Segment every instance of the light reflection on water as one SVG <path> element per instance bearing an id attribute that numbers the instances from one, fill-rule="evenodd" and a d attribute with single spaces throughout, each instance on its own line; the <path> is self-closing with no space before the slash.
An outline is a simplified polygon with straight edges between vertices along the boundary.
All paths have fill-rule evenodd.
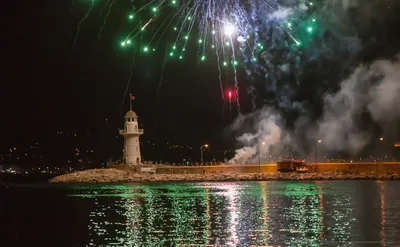
<path id="1" fill-rule="evenodd" d="M 399 221 L 400 197 L 397 191 L 400 187 L 399 182 L 347 181 L 333 181 L 329 182 L 268 182 L 212 183 L 193 183 L 129 185 L 77 186 L 69 186 L 70 196 L 75 198 L 77 204 L 84 200 L 92 203 L 88 226 L 89 246 L 268 246 L 342 246 L 363 241 L 375 242 L 375 246 L 393 246 L 400 243 L 400 225 Z"/>

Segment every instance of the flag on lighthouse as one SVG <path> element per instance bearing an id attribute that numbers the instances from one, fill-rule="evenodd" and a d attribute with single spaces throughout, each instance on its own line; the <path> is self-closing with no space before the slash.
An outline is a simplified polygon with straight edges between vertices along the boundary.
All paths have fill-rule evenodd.
<path id="1" fill-rule="evenodd" d="M 130 111 L 132 111 L 132 101 L 136 100 L 135 99 L 135 96 L 132 96 L 132 94 L 130 94 Z"/>

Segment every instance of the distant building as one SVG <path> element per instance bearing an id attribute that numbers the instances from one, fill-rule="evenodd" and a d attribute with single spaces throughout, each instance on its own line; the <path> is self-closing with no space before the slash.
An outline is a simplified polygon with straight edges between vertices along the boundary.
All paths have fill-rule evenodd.
<path id="1" fill-rule="evenodd" d="M 141 164 L 141 155 L 139 142 L 139 138 L 143 133 L 143 129 L 138 129 L 138 116 L 134 111 L 130 110 L 125 115 L 125 121 L 124 128 L 118 132 L 124 137 L 124 146 L 123 153 L 124 163 L 130 165 L 137 165 Z"/>

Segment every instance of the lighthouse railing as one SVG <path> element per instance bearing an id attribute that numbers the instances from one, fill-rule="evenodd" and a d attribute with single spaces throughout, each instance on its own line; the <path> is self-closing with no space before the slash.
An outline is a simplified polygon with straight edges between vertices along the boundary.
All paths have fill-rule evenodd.
<path id="1" fill-rule="evenodd" d="M 119 132 L 121 135 L 124 134 L 143 134 L 144 132 L 144 130 L 142 129 L 138 129 L 135 131 L 128 131 L 125 129 L 120 129 Z"/>

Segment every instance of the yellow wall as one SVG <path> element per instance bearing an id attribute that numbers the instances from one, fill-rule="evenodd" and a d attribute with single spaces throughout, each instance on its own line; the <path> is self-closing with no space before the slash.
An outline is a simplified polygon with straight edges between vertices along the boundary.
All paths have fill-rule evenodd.
<path id="1" fill-rule="evenodd" d="M 357 162 L 359 163 L 317 163 L 317 171 L 321 172 L 328 171 L 335 171 L 336 169 L 341 172 L 394 172 L 399 173 L 400 171 L 400 162 L 375 162 L 363 163 Z"/>
<path id="2" fill-rule="evenodd" d="M 226 165 L 204 166 L 161 166 L 157 167 L 157 173 L 190 174 L 215 173 L 259 173 L 257 172 L 266 173 L 277 173 L 277 168 L 276 164 L 262 164 L 260 165 Z M 315 168 L 312 169 L 312 171 L 319 172 L 328 172 L 332 171 L 345 172 L 384 172 L 382 173 L 391 172 L 400 173 L 400 162 L 366 162 L 362 163 L 358 162 L 359 163 L 319 163 L 315 164 Z"/>

